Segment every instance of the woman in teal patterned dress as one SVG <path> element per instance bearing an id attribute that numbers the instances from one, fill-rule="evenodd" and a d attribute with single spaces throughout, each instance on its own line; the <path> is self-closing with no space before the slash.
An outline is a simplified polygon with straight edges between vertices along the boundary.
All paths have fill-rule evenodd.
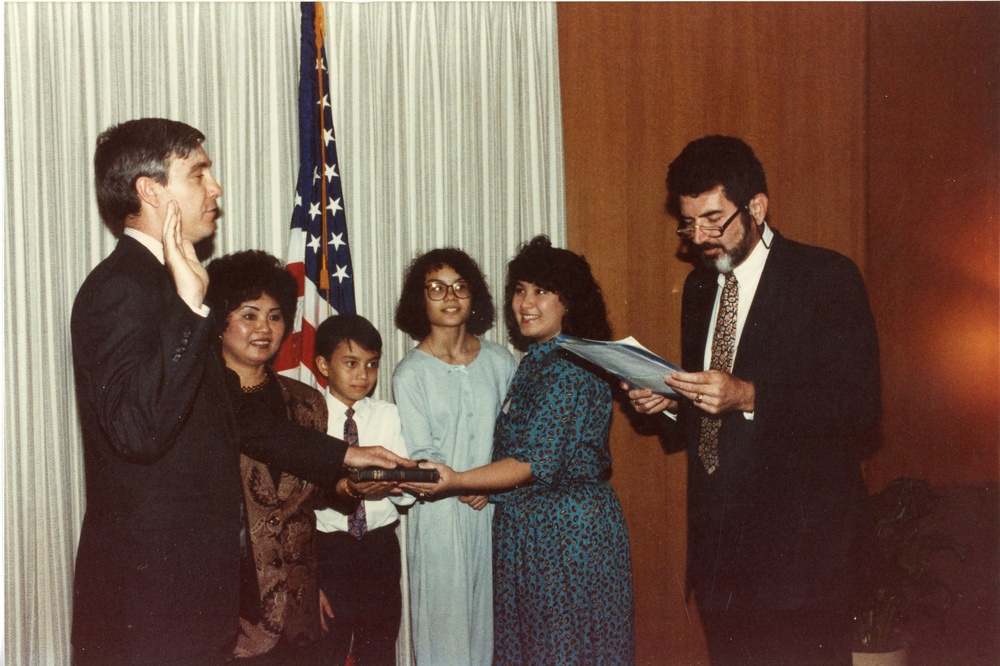
<path id="1" fill-rule="evenodd" d="M 527 352 L 516 372 L 495 427 L 493 463 L 464 472 L 455 472 L 445 465 L 432 464 L 442 475 L 438 484 L 414 484 L 411 489 L 439 496 L 489 492 L 495 504 L 493 531 L 494 567 L 494 664 L 631 664 L 634 660 L 634 622 L 629 542 L 622 508 L 609 482 L 611 462 L 608 440 L 612 400 L 609 383 L 562 355 L 554 339 L 560 332 L 593 339 L 609 339 L 611 333 L 601 292 L 585 259 L 571 252 L 552 247 L 547 237 L 536 237 L 509 263 L 505 297 L 505 319 L 513 344 Z"/>

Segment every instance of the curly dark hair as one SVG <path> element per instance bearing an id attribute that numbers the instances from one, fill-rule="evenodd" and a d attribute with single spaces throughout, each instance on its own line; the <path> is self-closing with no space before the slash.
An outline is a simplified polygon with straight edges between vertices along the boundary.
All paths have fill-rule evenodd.
<path id="1" fill-rule="evenodd" d="M 694 140 L 687 145 L 669 166 L 666 181 L 668 191 L 667 212 L 677 219 L 681 218 L 679 198 L 683 196 L 694 197 L 710 191 L 720 185 L 724 187 L 727 198 L 738 207 L 745 207 L 759 193 L 768 194 L 764 168 L 748 144 L 736 137 L 712 135 Z"/>
<path id="2" fill-rule="evenodd" d="M 492 298 L 483 274 L 478 265 L 467 253 L 456 248 L 448 247 L 435 249 L 418 256 L 412 261 L 405 274 L 400 297 L 395 314 L 395 323 L 398 329 L 410 335 L 414 340 L 421 341 L 431 333 L 431 327 L 427 314 L 425 295 L 425 279 L 428 273 L 446 266 L 450 267 L 470 285 L 472 303 L 471 312 L 466 324 L 466 330 L 473 335 L 480 335 L 492 328 L 495 312 Z"/>
<path id="3" fill-rule="evenodd" d="M 221 335 L 227 328 L 229 315 L 240 307 L 242 303 L 260 298 L 264 293 L 277 301 L 285 323 L 285 338 L 292 332 L 297 305 L 298 287 L 296 280 L 285 268 L 279 259 L 263 251 L 257 250 L 247 250 L 217 258 L 208 265 L 209 283 L 204 302 L 215 312 L 217 333 Z"/>
<path id="4" fill-rule="evenodd" d="M 567 311 L 563 319 L 562 332 L 574 336 L 599 340 L 611 340 L 612 330 L 607 318 L 607 312 L 601 289 L 594 277 L 587 259 L 566 249 L 554 248 L 547 236 L 541 235 L 522 245 L 518 253 L 508 264 L 507 278 L 505 288 L 504 315 L 509 337 L 514 347 L 524 352 L 532 341 L 521 334 L 512 307 L 514 292 L 519 282 L 527 282 L 556 293 Z"/>

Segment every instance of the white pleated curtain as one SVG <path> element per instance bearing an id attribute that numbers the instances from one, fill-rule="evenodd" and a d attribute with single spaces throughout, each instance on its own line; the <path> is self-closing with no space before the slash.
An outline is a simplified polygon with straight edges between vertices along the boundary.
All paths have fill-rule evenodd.
<path id="1" fill-rule="evenodd" d="M 68 664 L 73 563 L 85 502 L 81 440 L 76 411 L 68 325 L 73 299 L 86 274 L 112 250 L 115 241 L 100 223 L 93 192 L 92 155 L 96 136 L 109 125 L 135 117 L 160 116 L 186 121 L 202 130 L 224 192 L 215 255 L 256 247 L 284 258 L 296 176 L 299 9 L 298 3 L 7 3 L 4 7 L 5 56 L 4 69 L 4 525 L 5 663 Z M 479 261 L 495 294 L 500 296 L 505 265 L 521 241 L 544 232 L 560 245 L 565 239 L 562 150 L 554 5 L 532 3 L 325 3 L 332 104 L 356 281 L 357 310 L 377 324 L 386 341 L 379 397 L 389 398 L 390 371 L 413 343 L 393 328 L 392 316 L 406 264 L 418 253 L 448 244 L 464 249 Z M 505 341 L 501 325 L 487 335 L 495 341 Z"/>

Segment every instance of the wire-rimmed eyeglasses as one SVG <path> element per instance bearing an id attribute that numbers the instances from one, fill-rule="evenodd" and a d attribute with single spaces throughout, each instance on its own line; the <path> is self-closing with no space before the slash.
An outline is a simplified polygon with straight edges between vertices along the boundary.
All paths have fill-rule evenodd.
<path id="1" fill-rule="evenodd" d="M 693 225 L 682 227 L 676 230 L 676 234 L 684 239 L 691 239 L 694 235 L 696 230 L 700 230 L 705 237 L 714 238 L 722 237 L 728 227 L 746 207 L 740 207 L 720 226 L 701 226 Z"/>
<path id="2" fill-rule="evenodd" d="M 471 291 L 467 282 L 462 281 L 458 281 L 450 285 L 443 282 L 436 281 L 432 281 L 425 284 L 425 289 L 430 300 L 439 301 L 446 299 L 449 288 L 457 299 L 468 299 L 471 295 Z"/>

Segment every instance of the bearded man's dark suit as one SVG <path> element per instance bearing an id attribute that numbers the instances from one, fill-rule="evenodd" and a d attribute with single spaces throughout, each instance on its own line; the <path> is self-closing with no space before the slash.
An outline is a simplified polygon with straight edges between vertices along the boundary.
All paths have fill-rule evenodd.
<path id="1" fill-rule="evenodd" d="M 688 401 L 681 401 L 678 426 L 685 438 L 689 461 L 688 500 L 689 526 L 688 579 L 706 623 L 734 614 L 745 624 L 747 614 L 763 622 L 779 611 L 827 616 L 845 613 L 859 551 L 860 504 L 865 494 L 860 468 L 859 441 L 874 428 L 881 414 L 878 343 L 864 282 L 854 263 L 834 252 L 789 241 L 776 233 L 738 344 L 732 375 L 755 384 L 755 408 L 752 421 L 738 411 L 724 414 L 719 435 L 719 468 L 709 476 L 698 454 L 700 419 L 704 412 Z M 686 279 L 682 307 L 682 366 L 689 371 L 703 371 L 709 325 L 718 288 L 718 273 L 700 266 Z"/>
<path id="2" fill-rule="evenodd" d="M 76 663 L 129 664 L 194 664 L 219 662 L 235 637 L 238 626 L 241 510 L 240 451 L 322 485 L 334 482 L 341 470 L 346 444 L 288 421 L 240 410 L 239 379 L 222 365 L 215 347 L 213 318 L 197 315 L 180 298 L 167 268 L 137 240 L 124 236 L 111 255 L 92 271 L 76 296 L 71 323 L 75 377 L 84 444 L 87 505 L 77 556 L 74 586 L 73 646 Z"/>

